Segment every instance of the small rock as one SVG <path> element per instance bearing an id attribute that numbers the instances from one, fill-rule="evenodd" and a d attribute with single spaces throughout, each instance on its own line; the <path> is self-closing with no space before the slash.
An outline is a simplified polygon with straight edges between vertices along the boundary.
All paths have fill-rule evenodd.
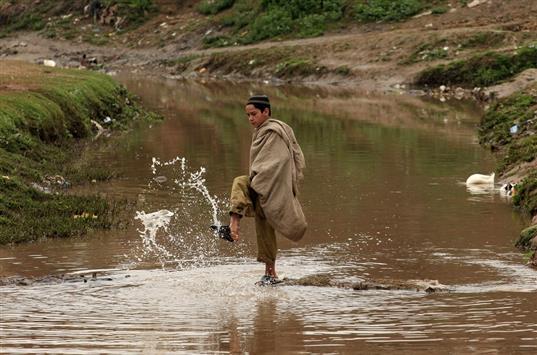
<path id="1" fill-rule="evenodd" d="M 448 89 L 445 85 L 441 85 L 439 88 L 439 89 L 442 93 L 447 91 Z"/>
<path id="2" fill-rule="evenodd" d="M 43 62 L 43 65 L 49 67 L 56 67 L 56 62 L 52 60 L 47 60 L 46 58 Z"/>
<path id="3" fill-rule="evenodd" d="M 51 188 L 40 186 L 39 184 L 35 183 L 31 183 L 31 187 L 32 187 L 36 190 L 46 194 L 50 194 L 53 192 L 49 189 Z"/>
<path id="4" fill-rule="evenodd" d="M 154 178 L 154 182 L 155 181 L 159 183 L 165 183 L 167 181 L 167 177 L 165 176 L 158 176 Z"/>
<path id="5" fill-rule="evenodd" d="M 106 116 L 103 121 L 103 123 L 108 124 L 112 122 L 112 121 L 111 117 L 107 116 Z"/>
<path id="6" fill-rule="evenodd" d="M 459 87 L 458 86 L 455 90 L 455 98 L 459 100 L 460 100 L 465 97 L 465 92 L 463 88 Z"/>
<path id="7" fill-rule="evenodd" d="M 432 28 L 433 26 L 433 24 L 431 23 L 427 24 L 426 23 L 425 28 Z"/>
<path id="8" fill-rule="evenodd" d="M 425 96 L 427 93 L 423 90 L 410 90 L 409 93 L 410 95 L 417 96 Z"/>
<path id="9" fill-rule="evenodd" d="M 467 7 L 471 8 L 481 5 L 489 1 L 487 0 L 473 0 L 472 2 L 468 3 Z"/>
<path id="10" fill-rule="evenodd" d="M 414 18 L 418 18 L 431 15 L 432 13 L 432 11 L 430 10 L 423 12 L 412 17 Z"/>
<path id="11" fill-rule="evenodd" d="M 537 225 L 537 215 L 533 216 L 531 224 L 533 225 Z"/>

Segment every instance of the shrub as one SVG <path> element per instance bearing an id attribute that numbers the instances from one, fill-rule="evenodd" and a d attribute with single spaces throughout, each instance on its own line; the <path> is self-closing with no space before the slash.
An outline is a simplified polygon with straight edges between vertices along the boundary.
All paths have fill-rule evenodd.
<path id="1" fill-rule="evenodd" d="M 438 6 L 431 9 L 432 14 L 437 15 L 443 14 L 448 12 L 450 10 L 445 6 Z"/>
<path id="2" fill-rule="evenodd" d="M 367 0 L 366 2 L 357 4 L 355 8 L 356 16 L 360 21 L 368 22 L 373 21 L 399 21 L 414 15 L 423 10 L 424 4 L 422 0 L 400 0 L 396 1 L 390 0 Z"/>
<path id="3" fill-rule="evenodd" d="M 293 25 L 292 19 L 288 12 L 281 8 L 275 8 L 256 18 L 256 19 L 251 26 L 251 30 L 247 39 L 251 42 L 255 42 L 274 37 L 291 32 Z"/>
<path id="4" fill-rule="evenodd" d="M 301 37 L 313 37 L 322 35 L 324 32 L 326 19 L 324 15 L 313 14 L 303 17 L 298 23 L 299 33 L 297 34 Z"/>
<path id="5" fill-rule="evenodd" d="M 343 17 L 344 0 L 260 0 L 256 1 L 246 0 L 237 0 L 232 3 L 233 11 L 219 21 L 224 27 L 234 27 L 234 35 L 228 40 L 228 45 L 236 42 L 246 44 L 286 35 L 294 34 L 299 37 L 309 37 L 322 35 L 327 24 Z M 208 40 L 206 46 L 223 46 L 223 41 Z M 205 14 L 214 14 L 217 2 L 225 0 L 215 0 L 210 3 L 212 11 L 207 10 Z M 206 1 L 201 4 L 209 3 Z"/>
<path id="6" fill-rule="evenodd" d="M 315 0 L 262 0 L 262 8 L 266 10 L 273 8 L 278 8 L 282 9 L 294 19 L 302 18 L 302 17 L 314 14 L 320 14 L 325 15 L 328 20 L 334 21 L 342 17 L 343 5 L 341 0 L 325 0 L 321 1 Z"/>

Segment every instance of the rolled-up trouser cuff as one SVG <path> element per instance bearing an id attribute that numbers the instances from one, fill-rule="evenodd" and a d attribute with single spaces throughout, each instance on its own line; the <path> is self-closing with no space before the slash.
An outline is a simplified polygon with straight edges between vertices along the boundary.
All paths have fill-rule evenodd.
<path id="1" fill-rule="evenodd" d="M 249 181 L 248 176 L 244 175 L 235 178 L 233 182 L 231 191 L 230 198 L 231 207 L 229 213 L 233 213 L 238 215 L 242 217 L 247 216 L 254 216 L 254 205 L 252 197 L 250 192 Z"/>

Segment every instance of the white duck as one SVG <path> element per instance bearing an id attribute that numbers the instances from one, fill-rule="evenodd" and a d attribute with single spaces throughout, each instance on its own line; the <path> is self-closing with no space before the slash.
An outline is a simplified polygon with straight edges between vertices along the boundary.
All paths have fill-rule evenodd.
<path id="1" fill-rule="evenodd" d="M 493 173 L 489 175 L 479 174 L 474 174 L 469 177 L 466 181 L 466 185 L 493 185 L 494 183 L 495 173 Z"/>

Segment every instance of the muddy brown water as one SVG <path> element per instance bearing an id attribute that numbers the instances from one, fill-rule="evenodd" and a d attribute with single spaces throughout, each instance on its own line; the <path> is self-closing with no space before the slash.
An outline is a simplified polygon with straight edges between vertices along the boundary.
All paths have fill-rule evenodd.
<path id="1" fill-rule="evenodd" d="M 171 254 L 158 256 L 144 244 L 135 215 L 127 229 L 65 240 L 50 240 L 0 249 L 0 275 L 5 276 L 40 277 L 51 274 L 87 272 L 89 282 L 41 283 L 25 286 L 1 286 L 0 353 L 164 353 L 411 353 L 535 353 L 537 349 L 537 272 L 526 267 L 522 256 L 512 245 L 524 221 L 496 191 L 468 191 L 462 183 L 470 173 L 492 171 L 493 157 L 476 143 L 476 128 L 481 112 L 473 104 L 457 102 L 443 104 L 405 95 L 372 95 L 350 91 L 224 83 L 204 83 L 125 76 L 119 78 L 147 104 L 167 117 L 163 122 L 141 127 L 91 153 L 101 164 L 122 172 L 119 179 L 82 188 L 109 196 L 137 201 L 137 210 L 148 213 L 165 209 L 175 213 L 168 230 L 159 232 L 156 241 Z M 301 197 L 311 227 L 303 241 L 295 244 L 280 239 L 279 275 L 294 278 L 322 274 L 339 283 L 367 280 L 435 280 L 449 287 L 451 292 L 429 294 L 412 290 L 355 290 L 326 286 L 281 286 L 266 289 L 254 286 L 264 268 L 255 262 L 255 241 L 252 221 L 243 222 L 241 243 L 234 245 L 216 239 L 206 230 L 211 221 L 210 205 L 196 191 L 183 191 L 173 184 L 173 171 L 163 172 L 169 183 L 154 183 L 151 165 L 153 156 L 164 161 L 184 156 L 191 172 L 205 167 L 205 185 L 220 201 L 219 219 L 225 221 L 224 201 L 234 176 L 247 172 L 250 129 L 241 107 L 248 94 L 262 91 L 272 96 L 274 116 L 292 124 L 308 161 Z M 106 269 L 91 280 L 92 269 Z"/>

